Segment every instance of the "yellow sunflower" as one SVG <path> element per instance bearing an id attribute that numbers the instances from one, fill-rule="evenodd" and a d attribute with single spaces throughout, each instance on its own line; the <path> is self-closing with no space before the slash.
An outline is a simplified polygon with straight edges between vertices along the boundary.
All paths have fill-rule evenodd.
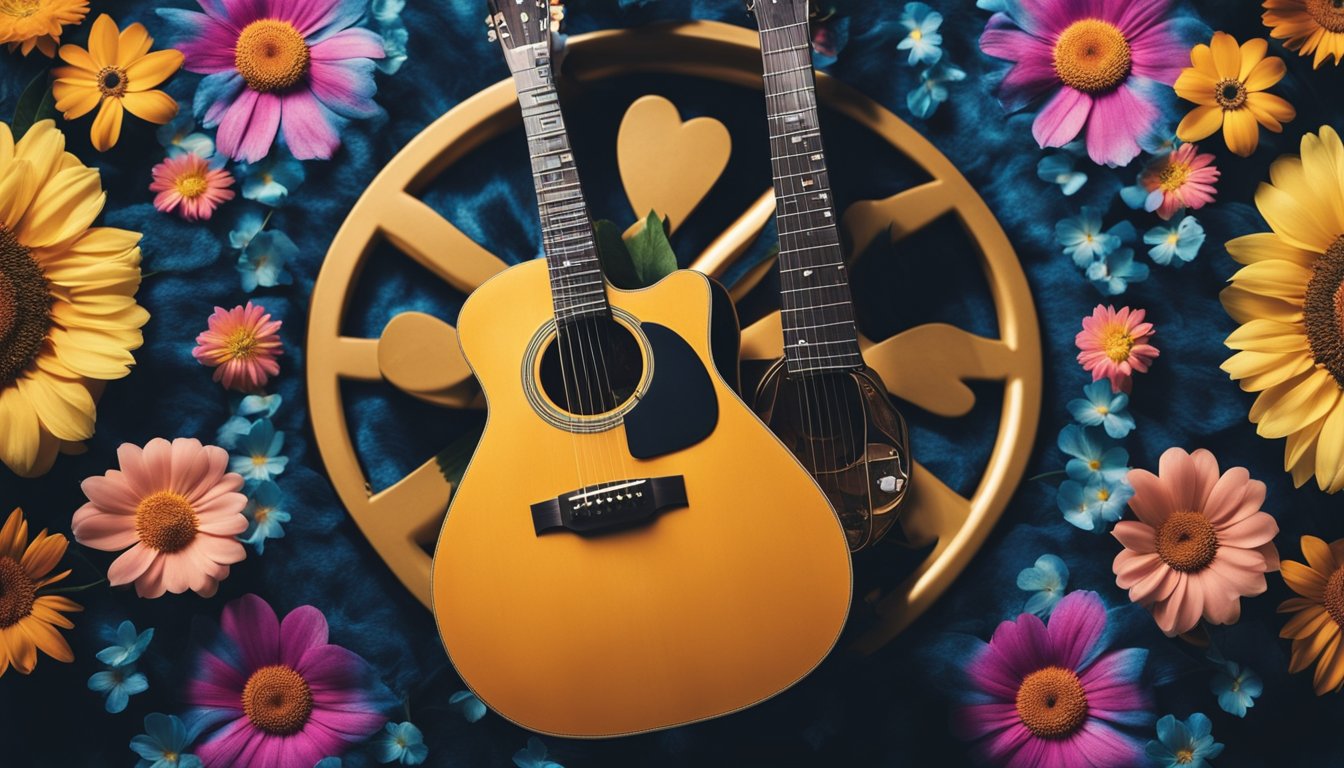
<path id="1" fill-rule="evenodd" d="M 83 21 L 88 11 L 88 0 L 0 0 L 0 43 L 7 43 L 11 51 L 18 49 L 26 56 L 35 48 L 50 58 L 55 55 L 64 26 L 75 25 Z"/>
<path id="2" fill-rule="evenodd" d="M 1319 135 L 1307 134 L 1301 142 L 1301 156 L 1281 156 L 1271 167 L 1271 183 L 1261 185 L 1255 197 L 1257 206 L 1273 231 L 1245 236 L 1226 243 L 1229 254 L 1243 266 L 1220 295 L 1225 309 L 1241 326 L 1225 342 L 1236 353 L 1221 366 L 1247 392 L 1260 392 L 1248 415 L 1262 437 L 1286 438 L 1285 465 L 1299 488 L 1314 474 L 1321 489 L 1331 493 L 1344 489 L 1344 143 L 1331 127 L 1322 127 Z"/>
<path id="3" fill-rule="evenodd" d="M 67 642 L 55 627 L 70 629 L 74 625 L 63 613 L 82 611 L 82 607 L 64 596 L 39 593 L 45 588 L 66 578 L 70 570 L 48 576 L 66 552 L 68 541 L 65 536 L 42 531 L 29 544 L 27 523 L 20 509 L 15 509 L 0 529 L 0 677 L 11 666 L 21 674 L 29 674 L 35 666 L 39 649 L 52 658 L 67 663 L 73 661 L 73 654 Z"/>
<path id="4" fill-rule="evenodd" d="M 183 62 L 183 54 L 173 49 L 150 52 L 153 42 L 143 24 L 134 23 L 121 32 L 109 16 L 101 14 L 92 25 L 88 51 L 75 45 L 63 45 L 60 50 L 61 57 L 69 66 L 55 68 L 52 90 L 57 110 L 63 113 L 66 120 L 75 120 L 99 108 L 91 129 L 92 144 L 101 153 L 113 147 L 119 139 L 125 110 L 153 124 L 161 125 L 170 122 L 179 110 L 176 100 L 155 88 L 179 70 Z"/>
<path id="5" fill-rule="evenodd" d="M 1235 38 L 1221 31 L 1215 32 L 1210 43 L 1197 45 L 1190 51 L 1192 67 L 1185 68 L 1173 86 L 1178 96 L 1197 105 L 1177 126 L 1177 136 L 1186 143 L 1202 141 L 1221 129 L 1228 148 L 1237 155 L 1248 158 L 1259 145 L 1259 125 L 1275 133 L 1282 133 L 1283 125 L 1296 117 L 1295 109 L 1285 99 L 1265 91 L 1281 81 L 1287 72 L 1282 58 L 1267 55 L 1269 42 L 1260 38 L 1251 39 L 1239 46 Z"/>
<path id="6" fill-rule="evenodd" d="M 49 120 L 37 123 L 15 144 L 9 126 L 0 122 L 0 461 L 22 476 L 36 476 L 49 470 L 59 448 L 70 449 L 93 434 L 95 415 L 94 397 L 101 392 L 101 382 L 126 376 L 134 362 L 131 351 L 142 346 L 141 330 L 150 315 L 134 300 L 140 281 L 140 234 L 111 228 L 89 228 L 105 203 L 99 173 L 64 151 L 65 136 Z"/>
<path id="7" fill-rule="evenodd" d="M 1344 61 L 1344 3 L 1339 0 L 1265 0 L 1262 6 L 1266 9 L 1262 16 L 1263 23 L 1271 29 L 1270 37 L 1283 40 L 1286 48 L 1299 51 L 1301 56 L 1306 56 L 1315 53 L 1313 67 L 1318 68 L 1328 57 L 1334 57 L 1336 65 Z"/>
<path id="8" fill-rule="evenodd" d="M 1341 630 L 1344 626 L 1344 539 L 1328 544 L 1315 536 L 1303 536 L 1300 543 L 1307 563 L 1286 560 L 1281 563 L 1281 573 L 1286 584 L 1299 596 L 1283 602 L 1277 612 L 1294 614 L 1280 631 L 1280 637 L 1292 640 L 1289 672 L 1298 673 L 1317 661 L 1313 686 L 1317 695 L 1339 691 L 1344 685 L 1344 650 L 1341 646 Z"/>

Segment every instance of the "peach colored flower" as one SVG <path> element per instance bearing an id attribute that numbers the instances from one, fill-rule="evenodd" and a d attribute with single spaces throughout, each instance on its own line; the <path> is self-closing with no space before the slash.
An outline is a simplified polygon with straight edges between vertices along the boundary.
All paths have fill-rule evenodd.
<path id="1" fill-rule="evenodd" d="M 1118 522 L 1111 534 L 1125 546 L 1112 563 L 1118 587 L 1129 590 L 1130 600 L 1147 608 L 1165 634 L 1172 636 L 1192 630 L 1201 618 L 1213 624 L 1233 624 L 1240 618 L 1240 598 L 1262 594 L 1267 588 L 1265 573 L 1279 570 L 1279 556 L 1273 541 L 1279 530 L 1274 518 L 1261 510 L 1267 490 L 1263 482 L 1251 480 L 1245 468 L 1235 467 L 1220 475 L 1216 458 L 1203 448 L 1191 454 L 1173 446 L 1161 455 L 1158 474 L 1133 468 L 1126 476 L 1135 493 L 1128 503 L 1138 519 Z"/>
<path id="2" fill-rule="evenodd" d="M 219 205 L 235 197 L 233 176 L 222 168 L 212 168 L 209 161 L 193 153 L 187 153 L 176 157 L 169 157 L 152 169 L 153 180 L 149 190 L 158 193 L 153 201 L 157 210 L 167 213 L 175 212 L 186 221 L 208 221 Z"/>
<path id="3" fill-rule="evenodd" d="M 1162 220 L 1169 220 L 1177 213 L 1187 208 L 1196 210 L 1213 201 L 1216 194 L 1216 185 L 1220 177 L 1220 170 L 1212 165 L 1215 158 L 1212 154 L 1198 152 L 1198 147 L 1193 144 L 1184 144 L 1164 157 L 1157 159 L 1150 164 L 1140 177 L 1140 182 L 1149 193 L 1148 210 L 1155 210 Z"/>
<path id="4" fill-rule="evenodd" d="M 237 306 L 229 311 L 217 306 L 208 321 L 208 329 L 197 336 L 197 345 L 192 354 L 202 365 L 216 368 L 213 378 L 227 388 L 245 392 L 259 391 L 270 378 L 280 372 L 277 358 L 283 354 L 283 346 L 278 334 L 282 321 L 273 321 L 262 306 L 248 302 L 246 306 Z"/>
<path id="5" fill-rule="evenodd" d="M 140 597 L 157 598 L 167 591 L 177 594 L 190 589 L 205 597 L 213 595 L 233 564 L 245 559 L 245 549 L 234 537 L 247 529 L 248 521 L 242 512 L 248 500 L 240 491 L 244 482 L 241 476 L 226 471 L 230 456 L 220 447 L 204 446 L 196 439 L 179 438 L 171 442 L 157 437 L 142 448 L 128 443 L 118 449 L 119 468 L 84 480 L 81 487 L 89 501 L 75 513 L 72 524 L 76 542 L 106 552 L 124 551 L 110 566 L 107 579 L 115 587 L 133 582 Z"/>
<path id="6" fill-rule="evenodd" d="M 1076 358 L 1084 369 L 1092 374 L 1094 380 L 1109 379 L 1113 391 L 1129 391 L 1132 373 L 1147 371 L 1152 360 L 1159 356 L 1159 350 L 1149 342 L 1155 333 L 1152 323 L 1144 322 L 1145 310 L 1135 310 L 1125 307 L 1118 311 L 1112 306 L 1097 305 L 1090 317 L 1082 318 L 1082 330 L 1076 335 L 1075 342 L 1080 352 Z"/>

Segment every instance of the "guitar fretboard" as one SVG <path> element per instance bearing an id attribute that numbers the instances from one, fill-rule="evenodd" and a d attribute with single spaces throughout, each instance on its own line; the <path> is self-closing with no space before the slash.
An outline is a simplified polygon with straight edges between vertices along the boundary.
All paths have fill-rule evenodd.
<path id="1" fill-rule="evenodd" d="M 791 374 L 854 368 L 862 364 L 847 269 L 840 244 L 818 119 L 809 29 L 804 2 L 797 21 L 782 20 L 772 27 L 762 18 L 760 32 L 780 248 L 781 304 L 787 369 Z"/>

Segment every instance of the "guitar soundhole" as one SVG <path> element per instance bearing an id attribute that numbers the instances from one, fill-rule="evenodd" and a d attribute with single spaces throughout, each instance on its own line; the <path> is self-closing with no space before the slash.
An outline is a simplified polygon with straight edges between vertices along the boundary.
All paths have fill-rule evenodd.
<path id="1" fill-rule="evenodd" d="M 548 342 L 542 354 L 540 368 L 540 386 L 549 399 L 563 410 L 578 416 L 594 416 L 614 411 L 626 402 L 636 392 L 644 372 L 644 360 L 638 340 L 629 328 L 610 317 L 590 317 L 569 321 L 561 325 L 556 336 Z"/>

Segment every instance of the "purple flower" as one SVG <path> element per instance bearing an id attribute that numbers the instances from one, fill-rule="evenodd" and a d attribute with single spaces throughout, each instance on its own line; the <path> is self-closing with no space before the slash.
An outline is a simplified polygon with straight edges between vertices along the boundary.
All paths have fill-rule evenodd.
<path id="1" fill-rule="evenodd" d="M 1064 597 L 1053 610 L 1048 626 L 1034 615 L 1024 613 L 1015 621 L 1001 622 L 989 643 L 980 648 L 967 670 L 973 688 L 972 701 L 954 711 L 953 729 L 959 738 L 973 742 L 983 762 L 1015 768 L 1055 767 L 1073 764 L 1075 755 L 1086 755 L 1094 768 L 1126 768 L 1144 763 L 1143 743 L 1120 728 L 1145 727 L 1153 722 L 1148 695 L 1138 682 L 1148 653 L 1143 648 L 1106 652 L 1102 638 L 1107 622 L 1106 611 L 1097 593 L 1077 590 Z"/>
<path id="2" fill-rule="evenodd" d="M 385 57 L 383 38 L 370 30 L 352 27 L 365 15 L 368 0 L 197 0 L 206 13 L 168 8 L 157 11 L 170 25 L 176 48 L 185 55 L 185 69 L 207 76 L 199 84 L 193 109 L 206 128 L 218 127 L 217 148 L 233 159 L 254 163 L 265 157 L 279 134 L 296 159 L 329 159 L 340 145 L 340 130 L 348 119 L 368 118 L 378 114 L 373 60 Z"/>
<path id="3" fill-rule="evenodd" d="M 1140 154 L 1140 143 L 1162 117 L 1157 100 L 1163 86 L 1171 86 L 1188 63 L 1189 49 L 1182 29 L 1191 23 L 1185 19 L 1166 19 L 1171 0 L 1020 0 L 1006 6 L 1009 10 L 993 14 L 979 42 L 985 54 L 1015 63 L 999 87 L 998 96 L 1007 110 L 1016 111 L 1043 102 L 1032 129 L 1040 147 L 1062 147 L 1084 133 L 1089 156 L 1100 165 L 1124 166 Z"/>
<path id="4" fill-rule="evenodd" d="M 210 645 L 197 651 L 195 672 L 184 697 L 192 710 L 187 720 L 205 733 L 194 751 L 206 768 L 247 765 L 281 768 L 309 768 L 326 756 L 339 754 L 378 731 L 389 720 L 384 713 L 396 701 L 361 657 L 339 646 L 328 644 L 328 625 L 321 611 L 311 606 L 300 606 L 281 620 L 262 598 L 247 594 L 223 608 L 220 630 Z"/>

